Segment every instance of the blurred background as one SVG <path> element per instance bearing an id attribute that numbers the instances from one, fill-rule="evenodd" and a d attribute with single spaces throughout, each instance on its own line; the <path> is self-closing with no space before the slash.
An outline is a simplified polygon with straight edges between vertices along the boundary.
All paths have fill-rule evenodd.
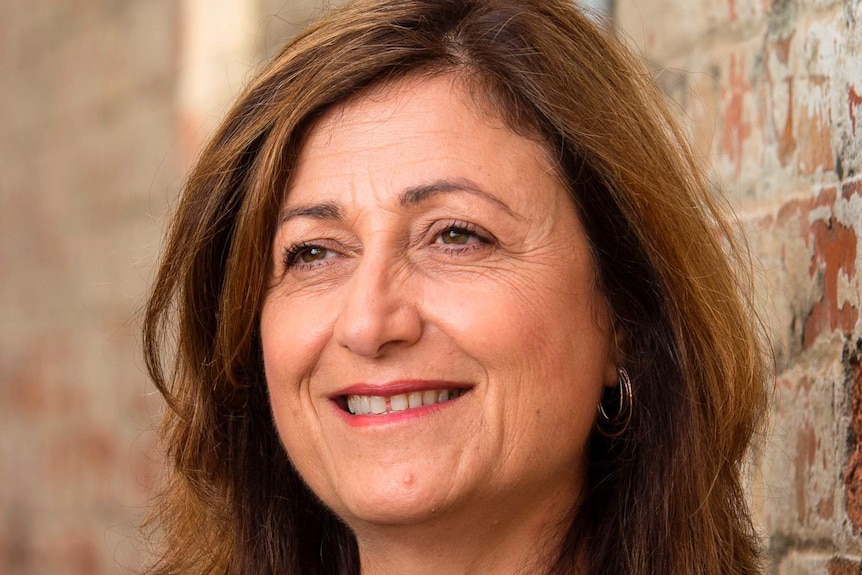
<path id="1" fill-rule="evenodd" d="M 269 54 L 321 12 L 321 3 L 310 0 L 0 0 L 0 423 L 0 575 L 137 573 L 147 548 L 137 531 L 159 473 L 156 426 L 162 407 L 145 377 L 140 352 L 138 313 L 156 262 L 166 220 L 187 170 L 233 96 Z M 582 5 L 608 16 L 620 35 L 639 53 L 686 123 L 698 151 L 711 170 L 716 190 L 735 207 L 760 267 L 757 291 L 775 351 L 777 376 L 770 432 L 752 458 L 749 492 L 769 550 L 772 573 L 842 575 L 862 573 L 862 389 L 859 254 L 857 243 L 862 227 L 862 9 L 860 0 L 595 0 Z"/>

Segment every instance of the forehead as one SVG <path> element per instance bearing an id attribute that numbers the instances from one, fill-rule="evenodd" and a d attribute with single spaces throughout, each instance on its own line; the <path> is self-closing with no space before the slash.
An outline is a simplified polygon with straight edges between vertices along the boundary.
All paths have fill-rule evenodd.
<path id="1" fill-rule="evenodd" d="M 475 178 L 498 181 L 509 176 L 513 185 L 529 173 L 557 176 L 544 144 L 514 133 L 501 118 L 492 114 L 490 104 L 467 87 L 463 79 L 456 75 L 441 75 L 430 77 L 414 77 L 380 86 L 327 110 L 312 126 L 302 147 L 286 203 L 333 200 L 346 190 L 372 189 L 379 193 L 389 192 L 442 178 Z"/>
<path id="2" fill-rule="evenodd" d="M 488 90 L 481 86 L 481 82 L 466 74 L 450 72 L 435 74 L 415 74 L 395 80 L 372 85 L 357 94 L 326 109 L 313 125 L 311 130 L 312 138 L 319 143 L 342 131 L 364 126 L 379 127 L 384 123 L 411 121 L 417 126 L 432 124 L 440 125 L 445 120 L 463 119 L 482 122 L 486 127 L 500 130 L 508 128 L 497 108 L 492 104 Z"/>

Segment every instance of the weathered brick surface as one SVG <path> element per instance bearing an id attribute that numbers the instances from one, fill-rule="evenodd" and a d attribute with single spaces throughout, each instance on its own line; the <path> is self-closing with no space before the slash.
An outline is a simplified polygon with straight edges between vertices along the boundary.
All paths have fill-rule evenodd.
<path id="1" fill-rule="evenodd" d="M 805 552 L 791 551 L 777 566 L 776 571 L 777 575 L 859 575 L 862 571 L 862 563 L 858 557 L 830 555 L 813 552 Z"/>
<path id="2" fill-rule="evenodd" d="M 0 233 L 0 442 L 0 574 L 94 574 L 123 572 L 115 563 L 137 568 L 133 523 L 145 503 L 150 470 L 147 451 L 153 439 L 147 432 L 156 403 L 148 409 L 134 311 L 140 302 L 162 229 L 158 219 L 176 188 L 177 172 L 172 150 L 175 141 L 176 3 L 170 0 L 69 2 L 3 1 L 0 22 Z"/>
<path id="3" fill-rule="evenodd" d="M 771 553 L 774 573 L 860 573 L 862 514 L 862 324 L 859 313 L 862 288 L 857 272 L 862 258 L 858 243 L 862 233 L 862 96 L 862 4 L 857 0 L 635 0 L 617 3 L 619 25 L 643 53 L 658 80 L 685 113 L 695 147 L 713 166 L 715 184 L 735 207 L 747 233 L 758 266 L 759 298 L 775 354 L 777 372 L 769 433 L 753 463 L 752 500 Z"/>

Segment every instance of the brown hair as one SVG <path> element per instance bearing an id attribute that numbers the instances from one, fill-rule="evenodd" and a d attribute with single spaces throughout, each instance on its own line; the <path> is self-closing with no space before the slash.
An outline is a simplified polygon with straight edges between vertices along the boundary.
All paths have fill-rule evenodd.
<path id="1" fill-rule="evenodd" d="M 759 548 L 740 484 L 742 460 L 765 408 L 766 363 L 750 306 L 736 270 L 740 249 L 680 131 L 657 90 L 634 57 L 623 46 L 573 8 L 569 0 L 362 0 L 331 12 L 284 48 L 241 95 L 193 169 L 178 207 L 144 318 L 145 354 L 150 375 L 169 405 L 162 424 L 168 459 L 168 480 L 151 518 L 163 546 L 151 573 L 359 573 L 354 535 L 304 485 L 281 446 L 272 421 L 262 367 L 258 326 L 275 225 L 304 134 L 322 111 L 371 87 L 412 74 L 455 72 L 480 91 L 488 103 L 514 130 L 540 136 L 555 154 L 592 244 L 602 290 L 608 301 L 634 387 L 633 417 L 626 432 L 612 439 L 595 432 L 590 439 L 587 491 L 548 573 L 702 573 L 760 573 Z"/>

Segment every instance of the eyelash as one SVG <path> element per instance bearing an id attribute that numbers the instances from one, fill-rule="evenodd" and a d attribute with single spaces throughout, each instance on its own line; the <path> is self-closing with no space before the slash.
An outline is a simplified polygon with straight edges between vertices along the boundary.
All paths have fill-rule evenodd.
<path id="1" fill-rule="evenodd" d="M 448 253 L 460 253 L 470 250 L 482 248 L 492 243 L 489 234 L 474 224 L 461 221 L 449 221 L 434 236 L 434 244 L 438 249 Z M 304 252 L 311 249 L 320 249 L 329 252 L 336 251 L 320 243 L 309 242 L 305 241 L 293 244 L 284 249 L 282 257 L 284 268 L 288 270 L 293 269 L 310 269 L 325 264 L 327 259 L 304 263 L 297 262 L 297 258 Z M 468 244 L 448 244 L 436 242 L 446 233 L 452 231 L 472 236 L 476 239 L 478 243 Z"/>

